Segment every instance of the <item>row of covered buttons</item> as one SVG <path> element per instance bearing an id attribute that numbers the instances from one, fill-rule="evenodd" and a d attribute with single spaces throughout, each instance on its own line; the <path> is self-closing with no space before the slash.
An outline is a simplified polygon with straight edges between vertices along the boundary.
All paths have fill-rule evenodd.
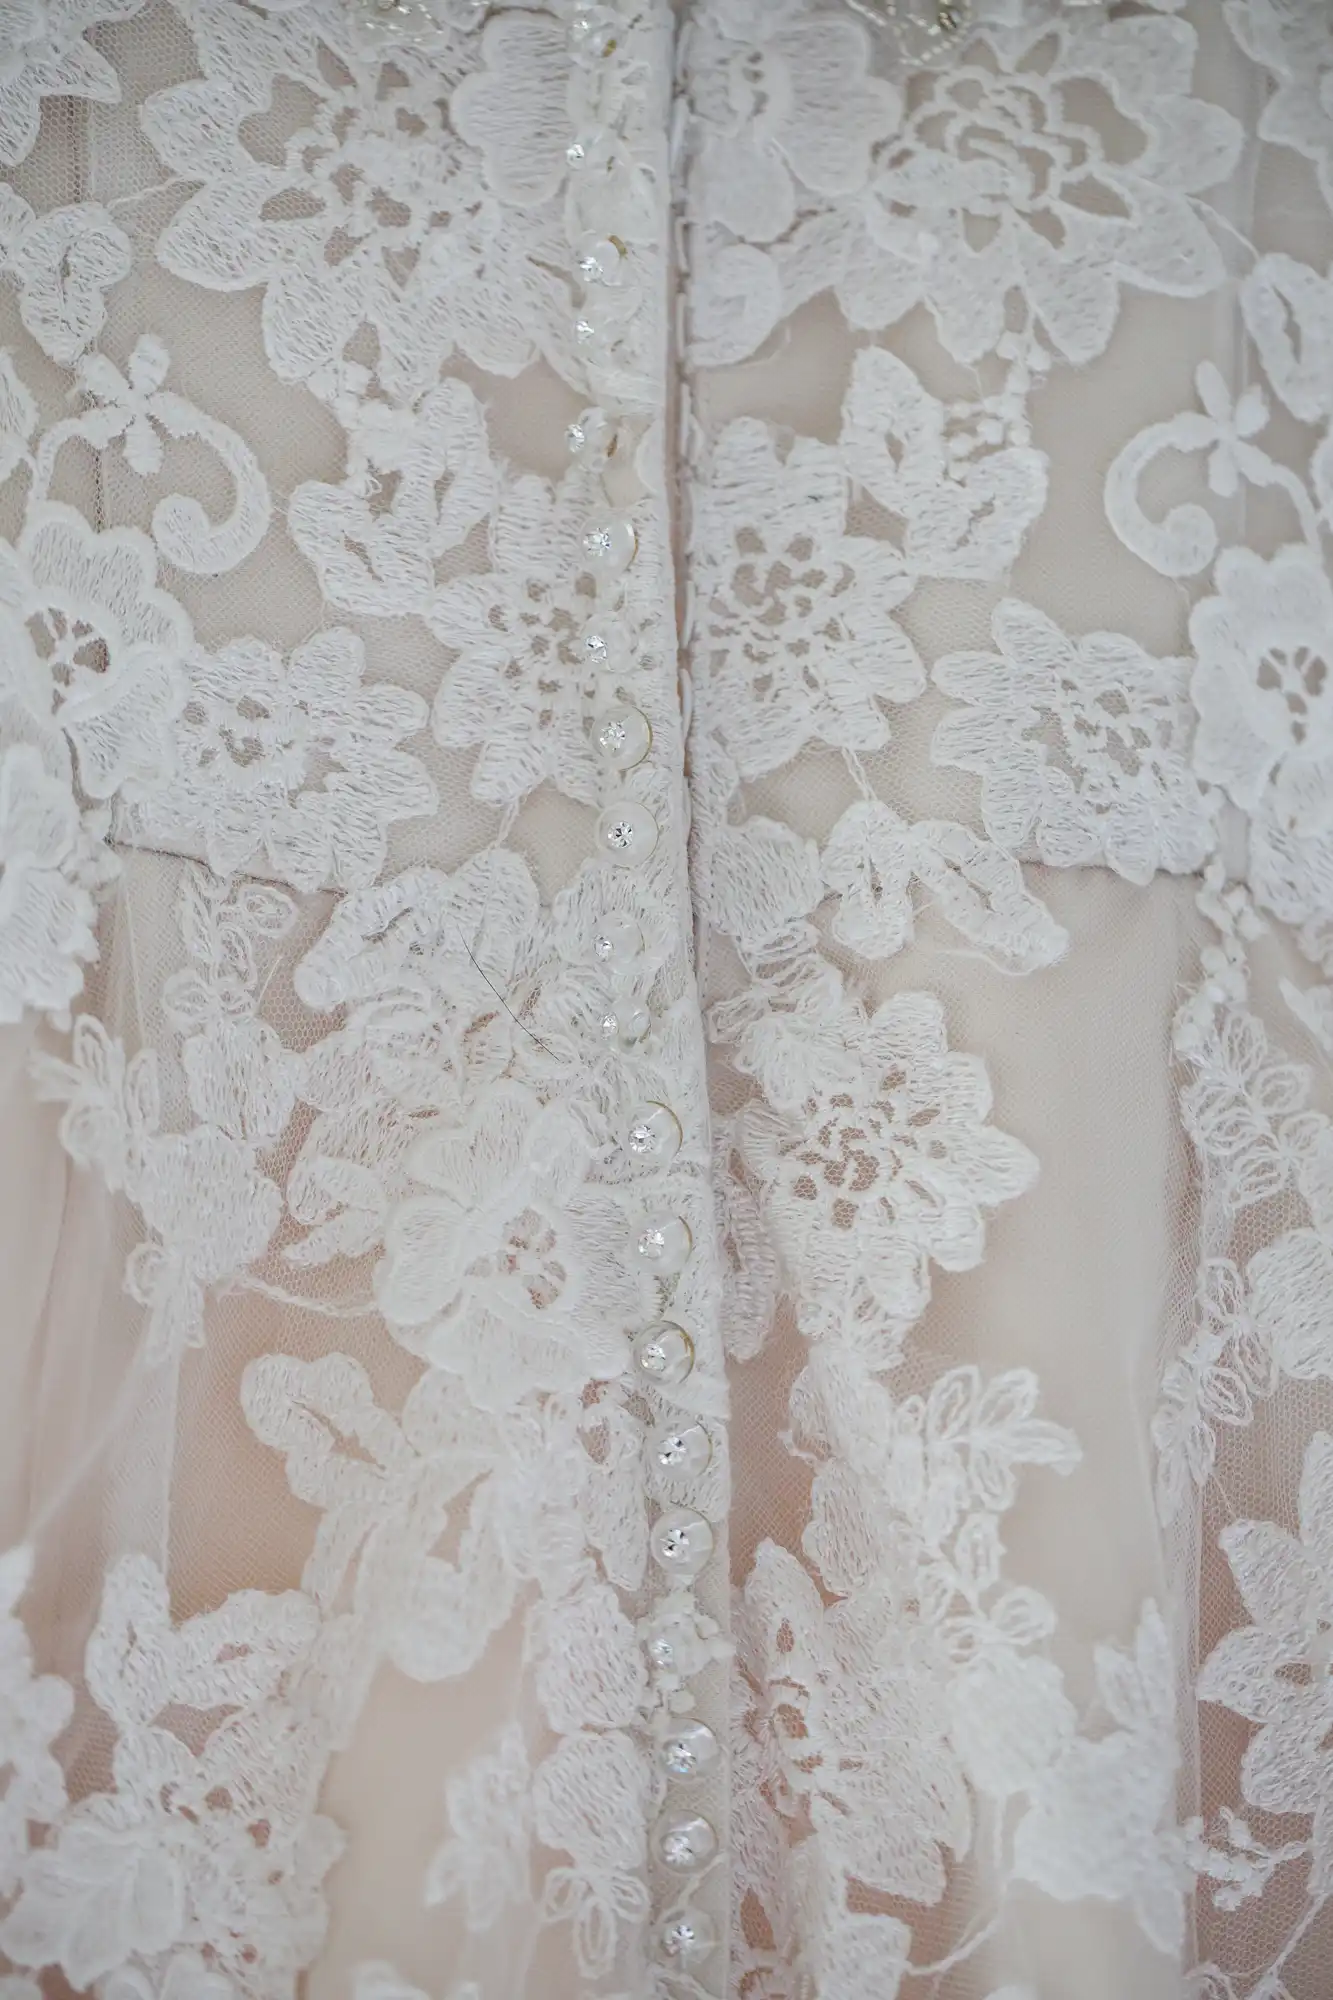
<path id="1" fill-rule="evenodd" d="M 645 762 L 652 748 L 652 725 L 639 709 L 619 699 L 618 677 L 630 663 L 630 648 L 619 628 L 603 614 L 595 617 L 582 634 L 582 654 L 592 674 L 597 703 L 590 732 L 593 749 L 610 771 L 623 774 Z M 632 797 L 615 797 L 607 804 L 598 821 L 596 840 L 602 852 L 618 866 L 640 866 L 656 849 L 660 830 L 650 809 Z M 583 549 L 590 571 L 601 580 L 613 580 L 626 570 L 637 552 L 637 536 L 631 521 L 618 514 L 591 522 L 583 536 Z M 598 437 L 603 435 L 604 412 L 591 412 L 574 429 L 580 451 L 587 449 L 589 433 L 596 421 Z"/>
<path id="2" fill-rule="evenodd" d="M 590 733 L 593 750 L 611 775 L 620 776 L 641 766 L 653 750 L 653 733 L 648 718 L 622 695 L 634 648 L 619 613 L 619 582 L 637 558 L 639 540 L 632 520 L 613 510 L 587 524 L 581 550 L 598 588 L 598 608 L 582 634 L 581 651 L 593 692 Z M 626 322 L 639 291 L 625 243 L 609 214 L 576 236 L 572 271 L 584 290 L 574 337 L 595 375 Z M 593 954 L 617 984 L 616 996 L 600 1022 L 607 1039 L 630 1048 L 649 1037 L 652 1017 L 631 982 L 645 943 L 639 925 L 624 915 L 609 915 L 597 929 Z M 660 1513 L 649 1534 L 652 1558 L 665 1579 L 688 1585 L 713 1555 L 714 1536 L 706 1518 L 686 1507 Z M 619 868 L 638 868 L 655 853 L 660 832 L 654 813 L 641 800 L 627 794 L 610 797 L 596 821 L 598 851 Z M 632 1369 L 644 1386 L 662 1393 L 685 1383 L 695 1364 L 694 1342 L 685 1327 L 665 1321 L 639 1333 L 632 1344 Z M 677 1213 L 648 1210 L 632 1228 L 634 1260 L 653 1278 L 669 1281 L 685 1269 L 694 1248 L 689 1224 Z M 623 1129 L 623 1150 L 633 1167 L 659 1171 L 669 1166 L 682 1145 L 681 1123 L 668 1105 L 651 1100 L 632 1106 Z M 710 1863 L 718 1848 L 714 1828 L 699 1814 L 668 1811 L 655 1829 L 654 1848 L 664 1868 L 687 1877 Z M 661 1771 L 674 1784 L 702 1777 L 717 1765 L 721 1747 L 708 1725 L 675 1714 L 656 1748 Z M 662 1423 L 646 1442 L 649 1458 L 669 1478 L 692 1479 L 707 1471 L 712 1441 L 701 1423 Z M 704 1960 L 719 1940 L 709 1915 L 686 1903 L 661 1918 L 655 1935 L 663 1959 L 685 1967 Z M 621 38 L 620 7 L 581 4 L 571 14 L 571 42 L 576 64 L 604 64 L 614 55 Z M 615 184 L 616 134 L 599 129 L 581 133 L 567 150 L 570 168 L 585 189 Z M 571 452 L 607 464 L 618 446 L 615 411 L 587 410 L 567 433 Z M 662 1634 L 648 1648 L 658 1667 L 672 1668 L 671 1640 Z M 606 97 L 602 79 L 593 78 L 586 95 Z"/>

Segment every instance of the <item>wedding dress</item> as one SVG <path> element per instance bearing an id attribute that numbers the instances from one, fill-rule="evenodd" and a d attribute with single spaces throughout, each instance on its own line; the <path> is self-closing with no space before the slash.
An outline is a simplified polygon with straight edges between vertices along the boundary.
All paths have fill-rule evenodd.
<path id="1" fill-rule="evenodd" d="M 0 2000 L 1232 2000 L 1328 2000 L 1333 1966 L 1333 18 L 1328 0 L 490 0 L 4 0 L 0 7 L 0 1423 Z"/>

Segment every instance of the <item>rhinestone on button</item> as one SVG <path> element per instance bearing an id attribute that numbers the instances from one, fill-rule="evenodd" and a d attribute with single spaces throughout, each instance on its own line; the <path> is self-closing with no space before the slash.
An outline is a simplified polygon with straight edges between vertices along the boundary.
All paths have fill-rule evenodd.
<path id="1" fill-rule="evenodd" d="M 615 675 L 627 670 L 630 660 L 629 647 L 621 630 L 614 625 L 595 618 L 581 633 L 578 642 L 580 656 L 588 669 L 596 674 Z"/>
<path id="2" fill-rule="evenodd" d="M 658 1744 L 658 1757 L 663 1770 L 671 1778 L 683 1781 L 702 1775 L 719 1761 L 720 1749 L 715 1733 L 705 1724 L 692 1721 L 679 1724 Z"/>
<path id="3" fill-rule="evenodd" d="M 613 862 L 625 867 L 637 867 L 652 854 L 657 844 L 658 832 L 657 822 L 647 807 L 635 800 L 621 799 L 609 804 L 598 820 L 597 829 L 598 844 Z"/>
<path id="4" fill-rule="evenodd" d="M 676 1964 L 687 1965 L 699 1962 L 714 1949 L 717 1939 L 715 1927 L 705 1913 L 687 1907 L 664 1920 L 657 1931 L 658 1945 L 663 1957 Z"/>
<path id="5" fill-rule="evenodd" d="M 613 972 L 626 970 L 636 962 L 645 947 L 642 929 L 634 920 L 621 914 L 614 913 L 602 918 L 593 937 L 593 956 L 598 964 Z"/>
<path id="6" fill-rule="evenodd" d="M 625 1048 L 632 1047 L 645 1040 L 651 1030 L 652 1018 L 649 1009 L 640 1002 L 627 1001 L 602 1014 L 601 1020 L 602 1031 L 607 1040 Z"/>
<path id="7" fill-rule="evenodd" d="M 704 1517 L 689 1509 L 675 1509 L 662 1514 L 654 1524 L 650 1535 L 650 1544 L 654 1558 L 663 1569 L 674 1575 L 692 1577 L 704 1567 L 712 1553 L 714 1542 L 712 1530 Z"/>
<path id="8" fill-rule="evenodd" d="M 575 247 L 575 267 L 579 277 L 585 285 L 615 286 L 622 283 L 625 275 L 626 246 L 617 238 L 589 233 L 579 239 Z"/>
<path id="9" fill-rule="evenodd" d="M 624 1140 L 626 1152 L 639 1164 L 666 1165 L 676 1156 L 682 1141 L 682 1131 L 676 1116 L 667 1106 L 654 1102 L 645 1102 L 635 1107 L 630 1115 Z"/>
<path id="10" fill-rule="evenodd" d="M 687 1819 L 671 1821 L 659 1828 L 657 1836 L 658 1852 L 665 1865 L 676 1871 L 686 1873 L 703 1866 L 716 1852 L 717 1842 L 711 1823 L 701 1817 L 696 1816 Z"/>
<path id="11" fill-rule="evenodd" d="M 614 135 L 603 127 L 597 126 L 581 131 L 566 148 L 565 157 L 570 168 L 576 172 L 582 172 L 590 167 L 605 166 L 614 153 Z"/>
<path id="12" fill-rule="evenodd" d="M 664 1426 L 653 1434 L 649 1448 L 650 1457 L 661 1470 L 674 1477 L 696 1477 L 708 1468 L 712 1454 L 712 1444 L 708 1432 L 699 1424 L 673 1424 Z"/>
<path id="13" fill-rule="evenodd" d="M 623 771 L 637 766 L 648 756 L 652 742 L 651 726 L 642 712 L 632 706 L 619 705 L 604 711 L 593 720 L 592 743 L 597 755 L 614 770 Z"/>
<path id="14" fill-rule="evenodd" d="M 615 433 L 613 425 L 605 412 L 597 408 L 589 408 L 565 428 L 566 443 L 572 457 L 580 457 L 586 453 L 608 455 L 614 447 Z"/>
<path id="15" fill-rule="evenodd" d="M 592 522 L 584 529 L 581 548 L 590 567 L 603 575 L 617 575 L 626 569 L 634 558 L 637 548 L 637 535 L 633 522 L 623 515 L 613 515 Z"/>
<path id="16" fill-rule="evenodd" d="M 634 1252 L 640 1263 L 659 1275 L 668 1276 L 679 1272 L 688 1260 L 693 1246 L 692 1235 L 686 1222 L 680 1216 L 659 1215 L 645 1218 L 634 1237 Z"/>
<path id="17" fill-rule="evenodd" d="M 585 50 L 598 56 L 608 54 L 615 45 L 614 29 L 616 20 L 610 9 L 600 6 L 583 6 L 572 15 L 569 31 L 571 42 L 576 51 Z"/>
<path id="18" fill-rule="evenodd" d="M 655 1384 L 665 1387 L 677 1386 L 685 1381 L 693 1369 L 695 1356 L 694 1344 L 688 1332 L 677 1325 L 665 1322 L 640 1334 L 634 1342 L 633 1353 L 634 1366 L 640 1375 Z"/>

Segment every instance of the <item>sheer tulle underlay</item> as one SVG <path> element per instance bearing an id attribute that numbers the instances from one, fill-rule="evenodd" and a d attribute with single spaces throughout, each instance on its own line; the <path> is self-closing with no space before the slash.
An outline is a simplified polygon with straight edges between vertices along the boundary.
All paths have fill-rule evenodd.
<path id="1" fill-rule="evenodd" d="M 497 0 L 12 0 L 0 14 L 0 858 L 0 2000 L 565 2000 L 1322 2000 L 1333 1958 L 1333 23 L 1324 0 L 983 0 L 923 42 L 902 8 L 823 0 Z"/>

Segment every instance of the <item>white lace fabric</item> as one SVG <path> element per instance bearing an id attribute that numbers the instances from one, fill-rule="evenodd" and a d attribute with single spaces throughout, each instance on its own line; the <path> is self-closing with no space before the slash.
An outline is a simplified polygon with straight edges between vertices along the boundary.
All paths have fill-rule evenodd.
<path id="1" fill-rule="evenodd" d="M 898 12 L 825 0 L 370 5 L 347 0 L 19 0 L 0 11 L 0 1399 L 0 2000 L 724 2000 L 1323 2000 L 1333 1936 L 1333 26 L 1322 0 L 984 0 L 915 66 Z"/>

